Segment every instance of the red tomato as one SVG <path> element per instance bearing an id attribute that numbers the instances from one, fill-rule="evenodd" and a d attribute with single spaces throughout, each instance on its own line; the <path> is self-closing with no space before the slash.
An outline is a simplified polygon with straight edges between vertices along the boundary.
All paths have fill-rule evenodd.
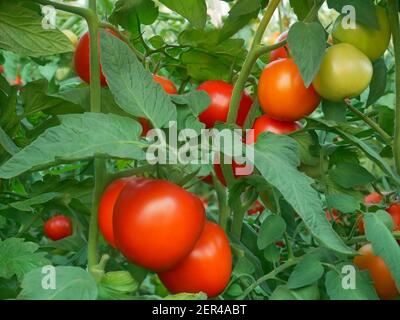
<path id="1" fill-rule="evenodd" d="M 391 206 L 385 210 L 391 215 L 393 222 L 394 227 L 394 231 L 400 231 L 400 205 L 399 203 L 395 203 L 391 205 L 389 205 Z M 364 234 L 365 232 L 365 228 L 364 223 L 362 219 L 360 219 L 358 226 L 358 227 L 360 234 Z"/>
<path id="2" fill-rule="evenodd" d="M 87 31 L 80 39 L 78 43 L 75 51 L 74 60 L 75 68 L 76 72 L 81 79 L 87 83 L 90 83 L 90 37 Z M 100 66 L 100 79 L 102 87 L 107 85 L 106 79 L 102 71 L 101 64 Z M 104 29 L 108 32 L 112 34 L 117 37 L 118 37 L 117 33 L 110 29 Z M 99 47 L 100 45 L 100 38 L 99 40 Z"/>
<path id="3" fill-rule="evenodd" d="M 281 59 L 268 64 L 262 73 L 259 82 L 258 93 L 260 104 L 262 109 L 268 116 L 277 120 L 286 121 L 297 121 L 311 114 L 318 106 L 321 99 L 314 89 L 312 85 L 308 88 L 305 87 L 304 82 L 297 66 L 292 59 Z"/>
<path id="4" fill-rule="evenodd" d="M 301 124 L 297 122 L 289 122 L 279 121 L 271 118 L 266 115 L 264 115 L 258 118 L 257 117 L 252 129 L 255 131 L 250 131 L 247 138 L 247 144 L 252 144 L 256 142 L 258 137 L 261 133 L 267 132 L 271 132 L 277 134 L 288 134 L 301 129 Z"/>
<path id="5" fill-rule="evenodd" d="M 205 124 L 207 128 L 213 128 L 216 122 L 226 122 L 229 110 L 233 89 L 232 85 L 223 81 L 206 81 L 197 88 L 197 90 L 207 92 L 211 99 L 211 103 L 208 108 L 203 111 L 199 116 L 199 120 Z M 237 124 L 242 127 L 246 119 L 248 113 L 253 103 L 251 97 L 245 93 L 243 93 L 238 113 Z"/>
<path id="6" fill-rule="evenodd" d="M 288 58 L 288 52 L 290 56 L 290 52 L 287 44 L 285 46 L 272 51 L 271 50 L 270 57 L 270 62 L 280 59 Z M 274 44 L 278 44 L 278 43 L 287 39 L 288 35 L 288 31 L 284 31 L 276 40 Z"/>
<path id="7" fill-rule="evenodd" d="M 113 230 L 113 209 L 118 197 L 123 189 L 129 181 L 134 181 L 140 179 L 132 177 L 130 178 L 124 178 L 116 180 L 109 185 L 104 192 L 102 196 L 99 204 L 98 213 L 98 220 L 99 228 L 103 236 L 108 243 L 114 247 L 116 247 L 115 242 Z"/>
<path id="8" fill-rule="evenodd" d="M 335 209 L 333 209 L 329 212 L 327 209 L 325 212 L 326 217 L 331 223 L 332 219 L 335 223 L 342 223 L 342 220 L 341 220 L 339 211 Z"/>
<path id="9" fill-rule="evenodd" d="M 171 293 L 177 293 L 183 292 L 192 293 L 204 292 L 210 297 L 215 297 L 222 293 L 229 282 L 232 270 L 232 256 L 229 241 L 225 233 L 217 224 L 207 221 L 201 235 L 192 252 L 179 264 L 172 269 L 158 274 L 161 280 Z"/>
<path id="10" fill-rule="evenodd" d="M 114 207 L 113 228 L 116 246 L 124 255 L 128 259 L 136 264 L 154 271 L 162 271 L 172 268 L 189 254 L 193 248 L 203 229 L 205 221 L 205 211 L 201 202 L 197 197 L 178 186 L 167 181 L 159 180 L 142 180 L 138 182 L 129 182 L 121 192 Z"/>
<path id="11" fill-rule="evenodd" d="M 69 236 L 72 235 L 72 224 L 71 219 L 63 215 L 57 215 L 47 220 L 44 226 L 44 234 L 49 238 L 55 241 Z"/>
<path id="12" fill-rule="evenodd" d="M 165 78 L 157 75 L 153 75 L 153 77 L 154 81 L 158 83 L 162 86 L 166 93 L 171 94 L 178 94 L 178 91 L 176 87 L 173 82 L 168 79 Z"/>
<path id="13" fill-rule="evenodd" d="M 379 204 L 382 201 L 383 197 L 382 195 L 377 192 L 374 192 L 370 194 L 366 196 L 365 195 L 364 202 L 367 205 L 375 204 Z"/>
<path id="14" fill-rule="evenodd" d="M 4 66 L 2 65 L 0 65 L 0 73 L 3 73 L 4 71 Z"/>
<path id="15" fill-rule="evenodd" d="M 360 256 L 356 256 L 354 259 L 354 264 L 361 270 L 368 270 L 370 274 L 374 284 L 377 293 L 381 299 L 393 299 L 399 295 L 395 282 L 390 271 L 382 258 L 373 254 L 372 244 L 365 245 L 359 250 Z"/>
<path id="16" fill-rule="evenodd" d="M 147 135 L 147 134 L 152 128 L 150 121 L 147 119 L 142 117 L 138 119 L 142 127 L 142 131 L 141 136 L 144 137 Z"/>
<path id="17" fill-rule="evenodd" d="M 259 214 L 263 212 L 265 208 L 264 207 L 261 203 L 260 201 L 256 200 L 252 207 L 248 211 L 248 215 L 254 215 Z"/>

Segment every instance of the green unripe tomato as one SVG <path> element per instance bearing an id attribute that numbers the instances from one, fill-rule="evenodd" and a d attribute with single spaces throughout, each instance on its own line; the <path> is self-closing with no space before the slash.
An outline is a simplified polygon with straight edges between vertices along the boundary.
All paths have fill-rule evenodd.
<path id="1" fill-rule="evenodd" d="M 321 63 L 320 69 L 313 82 L 315 90 L 324 98 L 331 101 L 341 101 L 346 98 L 351 98 L 356 97 L 362 93 L 369 85 L 371 81 L 373 73 L 373 67 L 371 62 L 367 56 L 358 49 L 349 44 L 342 43 L 333 46 L 327 49 Z"/>
<path id="2" fill-rule="evenodd" d="M 379 29 L 374 29 L 356 22 L 356 29 L 344 29 L 342 23 L 343 15 L 339 16 L 333 27 L 332 36 L 334 43 L 347 43 L 351 44 L 363 52 L 373 62 L 383 55 L 389 45 L 391 37 L 391 30 L 387 12 L 385 8 L 376 5 L 376 13 L 378 21 Z"/>

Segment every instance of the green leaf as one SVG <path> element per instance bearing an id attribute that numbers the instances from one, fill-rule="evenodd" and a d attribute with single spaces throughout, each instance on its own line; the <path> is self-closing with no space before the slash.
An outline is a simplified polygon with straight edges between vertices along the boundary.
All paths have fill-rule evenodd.
<path id="1" fill-rule="evenodd" d="M 370 85 L 370 89 L 368 99 L 366 105 L 367 107 L 375 103 L 380 98 L 384 95 L 386 89 L 387 79 L 387 68 L 385 62 L 383 58 L 382 58 L 378 60 L 373 64 L 373 76 Z"/>
<path id="2" fill-rule="evenodd" d="M 278 286 L 274 291 L 270 297 L 270 300 L 319 300 L 320 296 L 318 286 L 314 285 L 294 290 L 292 290 L 287 287 L 282 285 L 283 286 Z"/>
<path id="3" fill-rule="evenodd" d="M 347 163 L 338 164 L 338 165 L 329 171 L 329 174 L 333 181 L 343 187 L 348 189 L 369 184 L 370 183 L 375 181 L 377 179 L 373 175 L 369 173 L 366 169 L 361 166 L 357 164 Z"/>
<path id="4" fill-rule="evenodd" d="M 91 158 L 97 155 L 107 155 L 110 157 L 124 159 L 143 159 L 144 155 L 141 149 L 141 145 L 138 141 L 141 130 L 141 126 L 135 121 L 131 119 L 110 114 L 85 113 L 78 115 L 68 115 L 60 116 L 61 121 L 61 125 L 46 130 L 38 139 L 15 155 L 0 167 L 0 177 L 6 179 L 17 176 L 29 170 L 41 168 L 59 163 L 64 163 Z"/>
<path id="5" fill-rule="evenodd" d="M 325 277 L 325 284 L 327 292 L 331 300 L 379 300 L 370 277 L 367 272 L 355 272 L 355 284 L 356 284 L 354 288 L 344 289 L 347 287 L 343 285 L 343 281 L 346 281 L 345 277 L 350 275 L 346 273 L 340 273 L 337 271 L 342 269 L 343 265 L 339 265 L 336 270 L 332 270 L 327 273 Z"/>
<path id="6" fill-rule="evenodd" d="M 34 211 L 33 206 L 43 204 L 48 202 L 60 196 L 60 194 L 58 193 L 53 192 L 51 193 L 44 193 L 26 200 L 10 203 L 9 205 L 14 208 L 21 211 L 25 211 L 29 212 L 30 211 Z"/>
<path id="7" fill-rule="evenodd" d="M 280 249 L 274 244 L 269 245 L 266 249 L 265 247 L 263 254 L 265 259 L 273 263 L 275 263 L 279 262 L 280 258 Z"/>
<path id="8" fill-rule="evenodd" d="M 296 289 L 310 285 L 318 281 L 322 277 L 324 273 L 324 269 L 321 263 L 318 258 L 314 255 L 306 255 L 296 266 L 290 276 L 287 285 L 289 289 Z"/>
<path id="9" fill-rule="evenodd" d="M 34 57 L 48 56 L 73 51 L 74 47 L 67 37 L 60 31 L 56 29 L 45 29 L 42 25 L 43 17 L 36 12 L 29 9 L 22 2 L 6 1 L 2 0 L 0 4 L 0 48 L 6 50 L 19 54 Z"/>
<path id="10" fill-rule="evenodd" d="M 366 235 L 367 238 L 372 244 L 374 254 L 382 258 L 389 269 L 396 283 L 398 290 L 400 287 L 400 248 L 387 226 L 379 215 L 371 213 L 365 213 L 363 220 L 365 225 Z"/>
<path id="11" fill-rule="evenodd" d="M 329 195 L 326 200 L 329 208 L 333 209 L 333 208 L 343 213 L 352 213 L 356 212 L 360 210 L 360 205 L 359 201 L 352 196 L 344 194 L 332 194 L 334 195 Z"/>
<path id="12" fill-rule="evenodd" d="M 21 300 L 96 300 L 98 292 L 96 282 L 88 272 L 81 268 L 68 266 L 59 266 L 54 268 L 55 283 L 54 281 L 55 289 L 47 287 L 42 285 L 52 285 L 51 277 L 53 271 L 43 272 L 41 268 L 33 270 L 25 276 L 21 284 L 22 290 L 18 297 Z"/>
<path id="13" fill-rule="evenodd" d="M 185 18 L 196 28 L 203 29 L 206 23 L 207 11 L 207 6 L 205 0 L 160 0 L 165 6 L 179 14 Z"/>
<path id="14" fill-rule="evenodd" d="M 316 0 L 290 0 L 290 4 L 298 18 L 298 20 L 304 20 L 307 16 L 312 8 L 313 8 L 315 1 Z M 317 0 L 320 2 L 323 0 Z"/>
<path id="15" fill-rule="evenodd" d="M 313 180 L 297 170 L 299 164 L 299 154 L 297 142 L 288 136 L 281 136 L 268 133 L 260 135 L 255 146 L 255 165 L 265 179 L 269 183 L 278 189 L 286 200 L 300 216 L 313 235 L 317 239 L 325 246 L 335 251 L 345 254 L 354 254 L 354 251 L 344 244 L 343 240 L 334 232 L 331 225 L 327 220 L 324 213 L 321 200 L 317 192 L 312 187 Z"/>
<path id="16" fill-rule="evenodd" d="M 179 105 L 186 105 L 191 109 L 193 114 L 197 116 L 201 113 L 210 105 L 211 101 L 211 100 L 208 94 L 204 91 L 192 91 L 190 92 L 185 94 L 179 95 L 175 95 L 171 96 L 173 102 Z"/>
<path id="17" fill-rule="evenodd" d="M 124 111 L 137 117 L 144 117 L 149 120 L 155 127 L 160 128 L 164 127 L 171 121 L 176 121 L 177 115 L 176 108 L 168 94 L 163 90 L 161 86 L 154 81 L 152 76 L 143 66 L 127 45 L 117 38 L 106 32 L 101 31 L 101 60 L 103 71 L 107 79 L 108 85 L 117 103 Z"/>
<path id="18" fill-rule="evenodd" d="M 50 262 L 45 258 L 46 252 L 36 252 L 40 246 L 31 242 L 24 242 L 24 239 L 16 238 L 9 238 L 3 241 L 0 240 L 0 278 L 6 278 L 8 279 L 15 275 L 19 278 L 32 270 Z"/>
<path id="19" fill-rule="evenodd" d="M 345 122 L 346 120 L 346 107 L 345 103 L 341 101 L 339 102 L 335 102 L 323 99 L 322 104 L 322 112 L 323 110 L 325 120 L 328 120 L 338 122 Z"/>
<path id="20" fill-rule="evenodd" d="M 258 249 L 262 250 L 266 248 L 271 244 L 282 238 L 284 233 L 286 229 L 286 224 L 283 218 L 277 215 L 269 215 L 263 222 L 260 228 L 259 235 L 257 241 Z"/>
<path id="21" fill-rule="evenodd" d="M 19 147 L 16 146 L 14 142 L 0 126 L 0 146 L 4 148 L 4 150 L 10 154 L 11 155 L 13 155 L 20 151 Z"/>
<path id="22" fill-rule="evenodd" d="M 309 87 L 314 79 L 318 71 L 323 57 L 325 53 L 327 36 L 325 30 L 321 24 L 317 22 L 307 24 L 303 22 L 296 22 L 290 29 L 288 35 L 288 44 L 291 54 L 299 69 L 306 87 Z"/>

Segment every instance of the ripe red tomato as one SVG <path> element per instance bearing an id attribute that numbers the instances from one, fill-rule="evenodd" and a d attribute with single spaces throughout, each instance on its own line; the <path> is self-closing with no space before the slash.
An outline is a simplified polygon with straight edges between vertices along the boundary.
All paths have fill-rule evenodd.
<path id="1" fill-rule="evenodd" d="M 260 201 L 256 200 L 252 206 L 248 211 L 248 215 L 254 215 L 259 214 L 263 212 L 265 208 L 264 207 L 261 203 Z"/>
<path id="2" fill-rule="evenodd" d="M 105 239 L 111 246 L 116 247 L 115 242 L 113 230 L 113 212 L 116 201 L 122 190 L 128 182 L 132 181 L 132 183 L 140 178 L 131 177 L 129 178 L 124 178 L 116 180 L 109 185 L 106 189 L 102 195 L 99 205 L 98 212 L 98 220 L 99 228 L 102 234 Z"/>
<path id="3" fill-rule="evenodd" d="M 289 57 L 290 53 L 290 51 L 287 44 L 285 46 L 272 51 L 271 50 L 270 57 L 270 62 L 280 59 L 288 58 Z M 284 31 L 276 40 L 274 44 L 278 44 L 278 43 L 287 39 L 288 35 L 288 31 Z"/>
<path id="4" fill-rule="evenodd" d="M 44 226 L 44 234 L 49 238 L 55 241 L 69 236 L 72 235 L 72 221 L 67 217 L 63 215 L 57 215 L 47 220 Z"/>
<path id="5" fill-rule="evenodd" d="M 380 193 L 376 192 L 374 192 L 364 197 L 364 203 L 367 205 L 378 204 L 382 201 L 383 197 Z"/>
<path id="6" fill-rule="evenodd" d="M 400 205 L 399 203 L 395 203 L 391 205 L 389 205 L 391 206 L 385 210 L 391 215 L 393 222 L 394 227 L 394 231 L 400 231 Z M 365 228 L 364 224 L 363 219 L 360 219 L 359 222 L 358 227 L 360 234 L 364 234 L 365 232 Z"/>
<path id="7" fill-rule="evenodd" d="M 266 115 L 264 115 L 258 118 L 257 117 L 252 129 L 255 131 L 250 131 L 247 138 L 247 143 L 251 144 L 256 142 L 258 137 L 262 133 L 267 132 L 271 132 L 277 134 L 288 134 L 301 129 L 301 124 L 297 122 L 289 122 L 279 121 L 271 118 Z"/>
<path id="8" fill-rule="evenodd" d="M 232 256 L 229 241 L 225 233 L 217 224 L 207 221 L 201 236 L 190 254 L 180 263 L 172 269 L 158 274 L 161 280 L 171 293 L 177 293 L 183 292 L 192 293 L 205 292 L 210 298 L 217 296 L 222 293 L 229 282 L 232 270 Z"/>
<path id="9" fill-rule="evenodd" d="M 2 65 L 0 65 L 0 74 L 4 72 L 4 66 Z"/>
<path id="10" fill-rule="evenodd" d="M 203 111 L 199 116 L 199 120 L 205 124 L 207 128 L 213 128 L 216 122 L 226 122 L 229 110 L 233 89 L 232 85 L 223 81 L 216 81 L 207 81 L 200 85 L 196 90 L 207 92 L 211 99 L 211 103 L 208 108 Z M 246 119 L 248 113 L 253 103 L 251 97 L 244 92 L 241 100 L 236 123 L 242 127 Z"/>
<path id="11" fill-rule="evenodd" d="M 87 83 L 90 83 L 90 37 L 87 31 L 80 39 L 76 47 L 74 58 L 75 69 L 77 74 L 81 79 Z M 101 64 L 100 66 L 100 79 L 102 87 L 107 85 L 106 79 L 102 71 Z M 117 33 L 110 29 L 106 29 L 104 30 L 112 34 L 117 37 L 118 37 Z M 100 44 L 100 38 L 99 40 L 99 46 Z"/>
<path id="12" fill-rule="evenodd" d="M 378 295 L 381 299 L 392 299 L 400 295 L 396 287 L 396 284 L 387 266 L 382 258 L 373 254 L 372 244 L 366 244 L 359 250 L 360 256 L 356 256 L 354 259 L 354 264 L 361 270 L 367 270 L 369 271 L 374 284 L 374 286 Z"/>
<path id="13" fill-rule="evenodd" d="M 292 59 L 281 59 L 268 64 L 263 71 L 259 81 L 258 94 L 262 110 L 270 117 L 282 121 L 297 121 L 311 114 L 318 106 L 321 100 L 320 96 L 317 94 L 312 85 L 308 88 L 305 87 L 304 82 L 297 66 Z"/>
<path id="14" fill-rule="evenodd" d="M 168 79 L 158 75 L 153 75 L 153 77 L 154 81 L 158 83 L 162 86 L 166 93 L 171 94 L 178 94 L 178 91 L 176 87 L 173 82 Z"/>
<path id="15" fill-rule="evenodd" d="M 144 180 L 128 182 L 118 198 L 114 208 L 113 227 L 115 242 L 117 247 L 124 255 L 128 259 L 136 264 L 154 271 L 162 271 L 172 268 L 189 254 L 193 248 L 203 229 L 205 221 L 205 212 L 204 207 L 198 197 L 171 182 L 160 180 Z"/>

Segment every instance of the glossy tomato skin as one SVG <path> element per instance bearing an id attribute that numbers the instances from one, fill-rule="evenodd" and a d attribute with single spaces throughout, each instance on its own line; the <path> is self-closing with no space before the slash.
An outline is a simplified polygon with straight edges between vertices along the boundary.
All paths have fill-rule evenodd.
<path id="1" fill-rule="evenodd" d="M 87 31 L 80 39 L 76 47 L 74 58 L 75 70 L 78 76 L 86 83 L 90 83 L 90 37 Z M 100 66 L 100 79 L 102 87 L 107 85 L 106 79 L 102 71 L 101 64 Z M 104 29 L 115 36 L 118 34 L 109 29 Z M 99 40 L 99 46 L 100 44 L 100 38 Z"/>
<path id="2" fill-rule="evenodd" d="M 366 26 L 356 22 L 356 28 L 344 28 L 342 23 L 343 19 L 343 16 L 339 16 L 333 27 L 332 33 L 332 37 L 335 43 L 348 43 L 354 46 L 360 50 L 373 62 L 382 56 L 387 49 L 389 45 L 391 37 L 391 30 L 388 15 L 385 8 L 376 5 L 375 9 L 378 20 L 379 29 L 377 29 Z"/>
<path id="3" fill-rule="evenodd" d="M 205 292 L 209 298 L 217 296 L 223 292 L 229 282 L 232 270 L 232 256 L 229 241 L 225 233 L 217 224 L 207 221 L 201 236 L 192 251 L 182 262 L 172 269 L 158 274 L 162 282 L 168 289 L 171 293 L 179 293 L 181 292 L 192 293 Z"/>
<path id="4" fill-rule="evenodd" d="M 378 204 L 382 202 L 383 198 L 383 197 L 380 193 L 376 192 L 374 192 L 364 197 L 364 203 L 367 205 Z"/>
<path id="5" fill-rule="evenodd" d="M 346 98 L 353 98 L 358 96 L 367 88 L 371 81 L 373 74 L 373 67 L 371 62 L 367 56 L 354 46 L 346 43 L 342 43 L 333 46 L 327 49 L 325 54 L 321 63 L 320 69 L 313 82 L 315 90 L 324 98 L 331 101 L 341 101 Z"/>
<path id="6" fill-rule="evenodd" d="M 98 214 L 98 220 L 99 228 L 102 234 L 105 239 L 111 246 L 116 247 L 115 242 L 113 230 L 113 212 L 115 204 L 122 190 L 128 182 L 133 181 L 138 178 L 131 177 L 133 178 L 124 178 L 116 180 L 109 185 L 104 192 L 99 203 Z"/>
<path id="7" fill-rule="evenodd" d="M 162 86 L 166 93 L 171 94 L 178 94 L 178 91 L 176 87 L 173 82 L 166 78 L 158 75 L 153 75 L 153 77 L 154 81 L 158 83 Z"/>
<path id="8" fill-rule="evenodd" d="M 379 297 L 386 300 L 396 298 L 399 294 L 394 280 L 392 276 L 390 271 L 386 265 L 383 259 L 373 254 L 372 244 L 365 244 L 359 251 L 360 255 L 354 258 L 354 264 L 361 270 L 367 270 L 369 271 L 374 284 L 376 290 Z"/>
<path id="9" fill-rule="evenodd" d="M 267 65 L 263 71 L 259 81 L 258 95 L 262 110 L 271 118 L 282 121 L 297 121 L 311 114 L 318 106 L 320 102 L 320 97 L 315 91 L 312 85 L 308 88 L 305 87 L 304 82 L 297 66 L 292 59 L 280 59 Z"/>
<path id="10" fill-rule="evenodd" d="M 272 62 L 279 59 L 289 58 L 290 52 L 287 44 L 285 46 L 272 51 L 271 50 L 270 57 L 270 62 Z M 274 44 L 278 44 L 278 43 L 287 39 L 288 35 L 288 31 L 284 31 L 276 40 Z M 289 56 L 288 54 L 289 52 Z"/>
<path id="11" fill-rule="evenodd" d="M 116 246 L 124 255 L 127 259 L 142 267 L 155 271 L 163 271 L 173 267 L 188 255 L 193 248 L 202 231 L 205 221 L 205 213 L 204 206 L 198 198 L 175 184 L 161 180 L 143 180 L 135 183 L 129 182 L 121 192 L 114 207 L 113 228 Z"/>
<path id="12" fill-rule="evenodd" d="M 213 128 L 216 122 L 226 122 L 228 116 L 230 103 L 231 101 L 233 90 L 233 86 L 225 81 L 219 81 L 211 80 L 205 82 L 198 87 L 197 90 L 206 92 L 210 96 L 211 104 L 199 116 L 199 120 L 205 124 L 207 128 Z M 239 109 L 236 123 L 242 127 L 246 119 L 248 113 L 253 103 L 251 97 L 245 93 L 243 93 Z"/>
<path id="13" fill-rule="evenodd" d="M 44 234 L 49 238 L 52 240 L 56 241 L 72 235 L 72 223 L 71 219 L 63 215 L 57 215 L 47 220 L 44 226 Z"/>
<path id="14" fill-rule="evenodd" d="M 301 129 L 301 124 L 297 122 L 288 122 L 276 120 L 271 118 L 266 115 L 263 115 L 256 119 L 252 128 L 255 131 L 250 131 L 247 138 L 247 143 L 251 144 L 256 142 L 259 135 L 265 132 L 271 132 L 275 134 L 288 134 Z"/>

